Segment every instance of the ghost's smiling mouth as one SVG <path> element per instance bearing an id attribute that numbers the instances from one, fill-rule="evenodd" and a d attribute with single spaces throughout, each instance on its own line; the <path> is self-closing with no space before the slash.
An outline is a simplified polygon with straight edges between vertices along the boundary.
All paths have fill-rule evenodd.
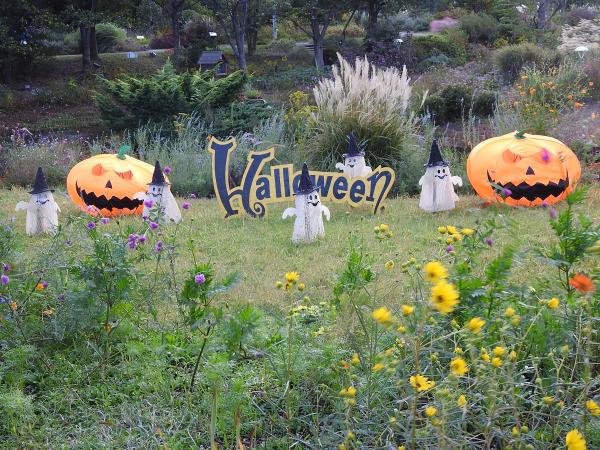
<path id="1" fill-rule="evenodd" d="M 313 206 L 316 207 L 320 202 L 318 199 L 316 202 L 309 202 L 307 203 Z"/>
<path id="2" fill-rule="evenodd" d="M 347 164 L 348 167 L 353 168 L 355 165 L 356 164 Z"/>
<path id="3" fill-rule="evenodd" d="M 86 205 L 95 207 L 100 210 L 105 209 L 111 211 L 114 209 L 124 209 L 135 210 L 144 202 L 142 200 L 125 198 L 120 198 L 113 196 L 108 199 L 103 195 L 98 196 L 92 192 L 88 193 L 83 189 L 79 187 L 76 181 L 76 192 Z"/>
<path id="4" fill-rule="evenodd" d="M 489 181 L 498 194 L 506 195 L 509 198 L 517 200 L 524 198 L 530 201 L 533 201 L 537 198 L 544 200 L 551 196 L 558 197 L 565 192 L 569 185 L 569 176 L 567 171 L 566 179 L 561 179 L 556 182 L 550 182 L 546 184 L 538 182 L 532 185 L 522 182 L 517 185 L 511 182 L 505 183 L 495 182 L 488 171 L 487 176 Z M 509 191 L 511 195 L 507 195 Z"/>
<path id="5" fill-rule="evenodd" d="M 43 201 L 42 201 L 37 200 L 36 203 L 40 204 L 38 205 L 43 205 L 47 203 L 48 203 L 49 200 L 47 199 Z"/>
<path id="6" fill-rule="evenodd" d="M 447 175 L 445 174 L 441 176 L 436 174 L 437 175 L 433 175 L 436 177 L 440 179 L 444 179 Z"/>

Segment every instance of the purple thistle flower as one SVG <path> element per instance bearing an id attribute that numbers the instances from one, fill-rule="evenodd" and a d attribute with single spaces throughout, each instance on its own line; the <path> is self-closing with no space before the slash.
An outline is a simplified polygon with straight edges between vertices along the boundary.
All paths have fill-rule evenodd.
<path id="1" fill-rule="evenodd" d="M 106 217 L 104 217 L 100 219 L 100 222 L 103 224 L 108 224 L 110 221 L 110 219 Z"/>
<path id="2" fill-rule="evenodd" d="M 542 207 L 544 208 L 548 207 L 548 203 L 545 201 L 544 200 L 541 204 Z"/>
<path id="3" fill-rule="evenodd" d="M 87 226 L 88 229 L 92 230 L 96 228 L 96 224 L 92 221 L 88 223 Z"/>
<path id="4" fill-rule="evenodd" d="M 507 188 L 503 188 L 503 192 L 504 196 L 508 197 L 512 195 L 512 191 L 511 190 Z"/>
<path id="5" fill-rule="evenodd" d="M 154 204 L 154 201 L 151 199 L 147 199 L 144 201 L 144 205 L 148 208 L 152 208 Z"/>
<path id="6" fill-rule="evenodd" d="M 139 244 L 144 245 L 147 239 L 148 238 L 144 235 L 142 235 L 138 237 L 138 240 Z"/>
<path id="7" fill-rule="evenodd" d="M 195 193 L 190 193 L 189 196 L 190 199 L 195 199 L 197 198 Z"/>
<path id="8" fill-rule="evenodd" d="M 163 244 L 160 240 L 156 242 L 155 247 L 156 252 L 161 252 L 163 247 Z"/>
<path id="9" fill-rule="evenodd" d="M 2 285 L 6 285 L 8 284 L 10 280 L 8 276 L 4 274 L 0 276 L 0 282 Z"/>
<path id="10" fill-rule="evenodd" d="M 48 282 L 44 280 L 44 281 L 41 282 L 41 285 L 43 289 L 46 289 L 48 286 Z"/>
<path id="11" fill-rule="evenodd" d="M 134 249 L 137 247 L 137 243 L 138 237 L 136 234 L 130 234 L 128 238 L 128 246 L 130 249 Z"/>
<path id="12" fill-rule="evenodd" d="M 199 273 L 195 275 L 194 280 L 196 284 L 203 284 L 206 280 L 206 278 L 204 274 L 203 273 Z"/>
<path id="13" fill-rule="evenodd" d="M 188 210 L 190 207 L 190 203 L 185 201 L 182 203 L 182 207 L 184 210 Z"/>
<path id="14" fill-rule="evenodd" d="M 493 240 L 491 238 L 487 238 L 485 242 L 486 242 L 487 245 L 491 247 L 493 244 Z"/>
<path id="15" fill-rule="evenodd" d="M 7 272 L 10 271 L 11 268 L 9 264 L 4 263 L 3 262 L 2 267 L 3 272 Z"/>
<path id="16" fill-rule="evenodd" d="M 454 251 L 454 247 L 452 245 L 448 245 L 446 248 L 446 251 L 449 253 Z"/>
<path id="17" fill-rule="evenodd" d="M 558 214 L 556 210 L 557 209 L 551 208 L 549 212 L 549 215 L 552 220 L 556 220 L 558 215 Z"/>
<path id="18" fill-rule="evenodd" d="M 142 214 L 142 219 L 144 222 L 147 221 L 148 217 L 149 216 L 143 215 Z"/>
<path id="19" fill-rule="evenodd" d="M 168 175 L 169 174 L 173 171 L 172 170 L 170 166 L 165 166 L 164 171 L 164 173 Z"/>
<path id="20" fill-rule="evenodd" d="M 149 225 L 150 229 L 154 230 L 158 228 L 159 226 L 159 224 L 155 222 L 150 222 Z"/>

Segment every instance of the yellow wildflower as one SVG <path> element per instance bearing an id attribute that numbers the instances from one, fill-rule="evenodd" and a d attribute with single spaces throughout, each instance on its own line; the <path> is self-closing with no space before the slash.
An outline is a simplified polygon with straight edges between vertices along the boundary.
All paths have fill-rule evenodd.
<path id="1" fill-rule="evenodd" d="M 506 348 L 501 346 L 496 346 L 492 351 L 493 355 L 499 357 L 504 356 L 504 355 L 506 352 Z"/>
<path id="2" fill-rule="evenodd" d="M 593 400 L 591 399 L 587 401 L 586 402 L 586 407 L 589 412 L 594 416 L 596 416 L 600 415 L 600 405 Z"/>
<path id="3" fill-rule="evenodd" d="M 447 271 L 445 267 L 441 263 L 437 261 L 431 261 L 426 264 L 423 268 L 425 274 L 425 278 L 429 281 L 434 282 L 447 278 Z"/>
<path id="4" fill-rule="evenodd" d="M 490 362 L 490 357 L 486 350 L 481 353 L 481 356 L 482 360 L 486 362 Z"/>
<path id="5" fill-rule="evenodd" d="M 565 441 L 568 450 L 587 450 L 586 441 L 581 433 L 577 429 L 573 429 L 566 434 Z"/>
<path id="6" fill-rule="evenodd" d="M 469 369 L 464 359 L 460 358 L 454 358 L 450 363 L 450 369 L 452 373 L 458 376 L 462 376 L 466 374 L 467 373 Z"/>
<path id="7" fill-rule="evenodd" d="M 384 233 L 388 231 L 389 230 L 389 226 L 386 224 L 380 224 L 379 227 L 380 231 Z"/>
<path id="8" fill-rule="evenodd" d="M 554 397 L 550 396 L 544 396 L 542 400 L 543 400 L 546 405 L 551 406 L 554 401 Z"/>
<path id="9" fill-rule="evenodd" d="M 394 261 L 390 260 L 386 262 L 384 266 L 386 270 L 391 271 L 395 266 L 395 265 Z"/>
<path id="10" fill-rule="evenodd" d="M 381 307 L 373 311 L 372 316 L 374 320 L 375 320 L 382 325 L 389 325 L 393 323 L 393 319 L 392 314 L 387 307 Z"/>
<path id="11" fill-rule="evenodd" d="M 479 317 L 475 317 L 468 321 L 466 325 L 470 332 L 477 334 L 481 331 L 482 328 L 485 324 L 487 322 Z"/>
<path id="12" fill-rule="evenodd" d="M 409 381 L 412 387 L 418 392 L 426 391 L 434 387 L 436 383 L 432 380 L 430 380 L 426 377 L 418 374 L 410 377 Z"/>
<path id="13" fill-rule="evenodd" d="M 560 303 L 558 298 L 553 298 L 549 300 L 547 304 L 548 308 L 553 309 L 559 308 L 558 307 Z"/>
<path id="14" fill-rule="evenodd" d="M 504 313 L 505 316 L 510 318 L 514 316 L 516 312 L 514 308 L 510 307 L 507 307 Z"/>
<path id="15" fill-rule="evenodd" d="M 356 388 L 353 386 L 349 386 L 347 389 L 347 395 L 352 398 L 356 396 Z"/>
<path id="16" fill-rule="evenodd" d="M 438 311 L 444 314 L 451 313 L 459 302 L 459 297 L 454 285 L 443 280 L 441 280 L 431 288 L 430 302 L 433 307 Z"/>
<path id="17" fill-rule="evenodd" d="M 499 357 L 495 357 L 491 359 L 491 363 L 494 367 L 498 367 L 497 368 L 502 366 L 502 361 Z"/>
<path id="18" fill-rule="evenodd" d="M 427 417 L 431 417 L 435 416 L 437 412 L 437 408 L 436 408 L 433 406 L 429 406 L 425 408 L 425 414 Z"/>
<path id="19" fill-rule="evenodd" d="M 437 229 L 437 231 L 441 234 L 445 234 L 447 232 L 447 228 L 444 226 L 439 226 Z"/>
<path id="20" fill-rule="evenodd" d="M 470 235 L 474 234 L 474 230 L 469 228 L 463 228 L 461 231 L 463 235 L 468 236 L 472 236 Z"/>
<path id="21" fill-rule="evenodd" d="M 461 408 L 465 406 L 467 404 L 467 400 L 465 396 L 466 395 L 460 395 L 456 402 L 457 406 L 461 407 Z"/>
<path id="22" fill-rule="evenodd" d="M 358 354 L 356 353 L 355 352 L 351 360 L 351 361 L 353 365 L 358 365 L 360 362 L 360 358 Z"/>
<path id="23" fill-rule="evenodd" d="M 385 368 L 385 365 L 381 363 L 377 363 L 372 367 L 372 371 L 374 372 L 378 372 Z"/>
<path id="24" fill-rule="evenodd" d="M 460 347 L 455 347 L 454 352 L 454 353 L 459 354 L 463 354 L 464 352 L 462 348 Z"/>
<path id="25" fill-rule="evenodd" d="M 402 305 L 401 307 L 401 311 L 403 316 L 407 316 L 411 315 L 414 311 L 414 306 L 406 305 Z"/>
<path id="26" fill-rule="evenodd" d="M 296 272 L 288 272 L 286 273 L 285 274 L 285 280 L 290 283 L 294 283 L 298 281 L 299 277 L 299 274 Z"/>
<path id="27" fill-rule="evenodd" d="M 456 227 L 448 225 L 446 228 L 447 229 L 447 233 L 452 235 L 457 233 L 457 231 Z"/>
<path id="28" fill-rule="evenodd" d="M 406 333 L 407 330 L 406 327 L 401 325 L 401 326 L 398 327 L 397 330 L 398 333 L 402 334 Z"/>
<path id="29" fill-rule="evenodd" d="M 514 315 L 516 316 L 512 317 L 511 322 L 513 326 L 518 326 L 521 322 L 521 317 L 518 315 Z"/>
<path id="30" fill-rule="evenodd" d="M 509 354 L 508 357 L 511 362 L 512 362 L 516 361 L 517 357 L 517 355 L 516 351 L 512 350 Z"/>

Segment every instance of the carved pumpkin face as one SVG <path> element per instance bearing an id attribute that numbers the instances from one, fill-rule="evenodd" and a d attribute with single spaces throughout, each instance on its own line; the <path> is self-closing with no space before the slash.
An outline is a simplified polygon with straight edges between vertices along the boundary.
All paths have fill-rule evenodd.
<path id="1" fill-rule="evenodd" d="M 147 184 L 151 181 L 154 167 L 135 158 L 126 155 L 108 154 L 100 154 L 80 162 L 73 167 L 67 176 L 67 190 L 73 202 L 89 212 L 106 216 L 110 216 L 130 214 L 141 214 L 143 209 L 143 200 L 134 198 L 136 193 L 145 192 L 147 188 Z"/>
<path id="2" fill-rule="evenodd" d="M 517 133 L 511 133 L 479 143 L 471 152 L 467 161 L 467 175 L 473 187 L 479 196 L 490 201 L 498 201 L 515 206 L 535 206 L 543 203 L 552 204 L 562 200 L 572 191 L 581 174 L 580 164 L 575 154 L 563 143 L 550 137 Z"/>

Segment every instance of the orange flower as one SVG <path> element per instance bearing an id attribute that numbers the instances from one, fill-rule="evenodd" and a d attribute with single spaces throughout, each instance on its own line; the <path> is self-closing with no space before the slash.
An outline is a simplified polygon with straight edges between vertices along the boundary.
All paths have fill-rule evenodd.
<path id="1" fill-rule="evenodd" d="M 575 102 L 574 104 L 574 108 L 580 108 L 584 106 L 584 104 L 579 102 Z"/>
<path id="2" fill-rule="evenodd" d="M 590 292 L 594 290 L 594 284 L 590 278 L 583 274 L 578 274 L 569 280 L 569 285 L 580 292 L 584 294 Z"/>
<path id="3" fill-rule="evenodd" d="M 572 100 L 573 99 L 573 95 L 571 94 L 570 93 L 567 97 L 568 100 Z"/>

